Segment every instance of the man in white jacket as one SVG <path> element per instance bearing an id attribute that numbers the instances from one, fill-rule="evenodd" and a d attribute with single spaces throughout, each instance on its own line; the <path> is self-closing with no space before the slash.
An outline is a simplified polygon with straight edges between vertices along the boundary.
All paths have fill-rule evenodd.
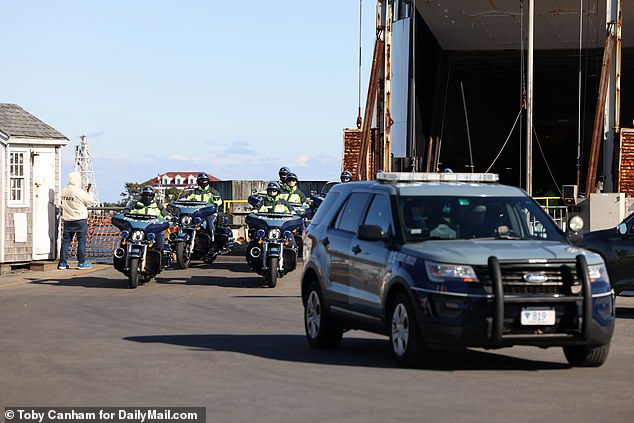
<path id="1" fill-rule="evenodd" d="M 63 234 L 60 258 L 58 269 L 68 269 L 67 261 L 69 252 L 70 245 L 74 236 L 77 235 L 77 249 L 78 269 L 90 269 L 92 266 L 86 262 L 86 240 L 88 228 L 87 220 L 88 216 L 88 212 L 87 207 L 94 202 L 90 187 L 84 188 L 81 187 L 81 175 L 77 172 L 72 172 L 68 174 L 68 185 L 62 190 L 61 197 L 61 205 L 62 211 L 61 218 L 63 222 Z"/>

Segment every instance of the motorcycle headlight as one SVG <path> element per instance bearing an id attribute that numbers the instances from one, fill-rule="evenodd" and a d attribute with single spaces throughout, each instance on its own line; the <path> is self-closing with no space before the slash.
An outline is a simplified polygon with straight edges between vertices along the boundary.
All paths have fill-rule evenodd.
<path id="1" fill-rule="evenodd" d="M 193 220 L 191 216 L 190 215 L 186 215 L 181 217 L 181 224 L 184 225 L 188 226 L 192 224 Z"/>
<path id="2" fill-rule="evenodd" d="M 445 282 L 453 280 L 460 280 L 464 282 L 478 282 L 478 279 L 473 268 L 468 265 L 462 265 L 438 263 L 428 261 L 425 265 L 428 278 L 433 282 Z"/>
<path id="3" fill-rule="evenodd" d="M 280 229 L 276 228 L 275 229 L 271 229 L 268 234 L 268 237 L 271 239 L 278 239 L 281 237 L 281 233 Z"/>
<path id="4" fill-rule="evenodd" d="M 136 230 L 131 233 L 130 237 L 132 241 L 137 242 L 142 241 L 144 238 L 144 232 L 140 230 Z"/>

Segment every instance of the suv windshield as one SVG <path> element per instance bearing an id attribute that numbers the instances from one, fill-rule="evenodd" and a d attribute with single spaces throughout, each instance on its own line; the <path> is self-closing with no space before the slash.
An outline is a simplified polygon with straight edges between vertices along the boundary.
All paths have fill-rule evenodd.
<path id="1" fill-rule="evenodd" d="M 534 239 L 564 242 L 564 235 L 547 213 L 536 203 L 529 198 L 515 197 L 426 196 L 400 196 L 399 204 L 406 240 L 412 242 L 430 239 Z"/>

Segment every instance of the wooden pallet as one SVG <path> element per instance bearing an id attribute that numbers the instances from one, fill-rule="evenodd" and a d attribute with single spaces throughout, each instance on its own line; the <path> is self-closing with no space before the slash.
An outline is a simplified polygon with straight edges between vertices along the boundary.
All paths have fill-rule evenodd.
<path id="1" fill-rule="evenodd" d="M 57 261 L 34 261 L 30 262 L 24 262 L 4 263 L 0 264 L 0 275 L 1 275 L 23 271 L 43 271 L 52 270 L 56 269 L 57 265 Z"/>

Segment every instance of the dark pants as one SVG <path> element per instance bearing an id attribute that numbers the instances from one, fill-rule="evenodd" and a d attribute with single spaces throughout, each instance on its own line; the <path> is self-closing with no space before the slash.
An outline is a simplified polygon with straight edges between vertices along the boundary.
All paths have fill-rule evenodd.
<path id="1" fill-rule="evenodd" d="M 164 231 L 163 231 L 156 233 L 156 241 L 157 249 L 162 252 L 165 247 L 165 238 Z"/>
<path id="2" fill-rule="evenodd" d="M 77 238 L 77 258 L 79 263 L 85 263 L 86 259 L 86 240 L 88 228 L 87 219 L 82 220 L 68 221 L 64 221 L 64 228 L 61 249 L 60 263 L 67 263 L 69 248 L 75 234 Z"/>
<path id="3" fill-rule="evenodd" d="M 206 228 L 207 232 L 211 235 L 213 235 L 215 228 L 215 222 L 217 217 L 215 213 L 206 217 Z"/>

